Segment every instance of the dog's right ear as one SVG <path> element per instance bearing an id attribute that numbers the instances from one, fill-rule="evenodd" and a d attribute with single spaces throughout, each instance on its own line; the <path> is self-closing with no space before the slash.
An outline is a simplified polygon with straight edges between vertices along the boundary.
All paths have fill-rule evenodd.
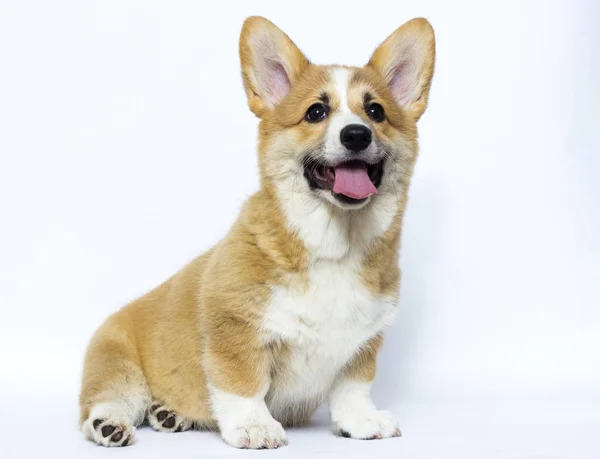
<path id="1" fill-rule="evenodd" d="M 299 75 L 309 64 L 308 60 L 285 33 L 272 23 L 263 17 L 249 17 L 244 23 L 240 37 L 240 55 L 243 81 L 250 109 L 259 118 L 272 109 L 287 95 L 292 85 Z"/>

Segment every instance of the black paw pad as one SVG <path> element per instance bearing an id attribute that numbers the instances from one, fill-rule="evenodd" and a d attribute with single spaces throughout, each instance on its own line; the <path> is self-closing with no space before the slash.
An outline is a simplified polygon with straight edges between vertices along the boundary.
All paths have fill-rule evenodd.
<path id="1" fill-rule="evenodd" d="M 161 422 L 164 421 L 167 417 L 169 413 L 168 412 L 163 410 L 156 414 L 156 417 L 160 423 Z"/>
<path id="2" fill-rule="evenodd" d="M 155 404 L 151 406 L 150 405 L 149 411 L 150 413 L 154 413 L 157 409 L 161 407 L 161 405 L 159 404 Z"/>
<path id="3" fill-rule="evenodd" d="M 167 418 L 162 425 L 166 428 L 173 428 L 175 424 L 175 420 L 174 416 L 171 416 Z"/>
<path id="4" fill-rule="evenodd" d="M 344 430 L 341 430 L 340 433 L 342 437 L 347 438 L 351 438 L 351 437 L 350 433 Z"/>
<path id="5" fill-rule="evenodd" d="M 105 425 L 101 430 L 103 437 L 105 437 L 105 438 L 109 436 L 115 431 L 115 427 L 111 425 Z"/>
<path id="6" fill-rule="evenodd" d="M 100 424 L 101 424 L 105 421 L 102 419 L 97 419 L 93 421 L 93 428 L 96 430 Z"/>

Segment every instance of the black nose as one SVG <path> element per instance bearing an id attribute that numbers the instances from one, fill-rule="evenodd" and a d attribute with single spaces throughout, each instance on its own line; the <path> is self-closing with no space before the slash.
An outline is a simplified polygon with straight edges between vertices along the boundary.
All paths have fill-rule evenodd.
<path id="1" fill-rule="evenodd" d="M 370 129 L 364 125 L 356 124 L 351 124 L 346 126 L 341 130 L 340 137 L 341 143 L 348 149 L 354 152 L 358 152 L 363 150 L 368 147 L 372 139 L 372 135 Z"/>

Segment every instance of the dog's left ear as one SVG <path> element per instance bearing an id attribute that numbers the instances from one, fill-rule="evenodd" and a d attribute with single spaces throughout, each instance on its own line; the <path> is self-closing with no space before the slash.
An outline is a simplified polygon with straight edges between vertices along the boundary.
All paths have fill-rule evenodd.
<path id="1" fill-rule="evenodd" d="M 287 95 L 293 83 L 301 73 L 310 63 L 307 59 L 286 34 L 271 22 L 262 17 L 249 17 L 244 23 L 240 37 L 240 55 L 242 70 L 242 75 L 250 109 L 259 118 L 272 109 Z"/>
<path id="2" fill-rule="evenodd" d="M 427 20 L 422 18 L 416 18 L 407 22 L 390 35 L 374 52 L 368 64 L 382 75 L 390 88 L 395 100 L 417 120 L 421 117 L 427 106 L 429 91 L 434 69 L 435 57 L 435 38 L 433 28 Z"/>

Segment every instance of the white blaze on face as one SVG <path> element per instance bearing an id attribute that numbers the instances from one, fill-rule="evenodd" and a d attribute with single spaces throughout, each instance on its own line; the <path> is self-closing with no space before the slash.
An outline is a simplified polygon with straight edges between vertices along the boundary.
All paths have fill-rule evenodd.
<path id="1" fill-rule="evenodd" d="M 358 124 L 367 126 L 361 118 L 350 109 L 348 102 L 348 91 L 349 83 L 352 73 L 351 69 L 341 68 L 336 68 L 332 70 L 332 78 L 336 99 L 340 101 L 337 109 L 331 116 L 325 140 L 325 155 L 328 160 L 334 162 L 345 152 L 345 147 L 341 144 L 340 137 L 340 133 L 343 128 L 350 124 Z"/>

